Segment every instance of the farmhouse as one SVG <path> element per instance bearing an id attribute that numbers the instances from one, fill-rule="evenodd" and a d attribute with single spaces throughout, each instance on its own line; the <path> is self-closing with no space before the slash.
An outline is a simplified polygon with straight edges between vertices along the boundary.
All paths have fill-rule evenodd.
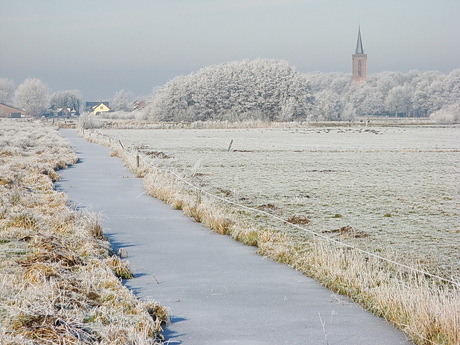
<path id="1" fill-rule="evenodd" d="M 109 102 L 106 102 L 101 101 L 97 102 L 86 102 L 86 106 L 85 108 L 87 112 L 91 112 L 96 115 L 98 115 L 102 113 L 103 112 L 107 112 L 111 110 L 111 109 L 109 106 Z"/>
<path id="2" fill-rule="evenodd" d="M 74 116 L 78 114 L 76 110 L 66 107 L 62 107 L 64 108 L 57 108 L 55 113 L 56 113 L 57 116 L 62 117 L 69 117 Z"/>
<path id="3" fill-rule="evenodd" d="M 29 115 L 27 112 L 18 108 L 1 103 L 0 104 L 0 117 L 3 118 L 13 118 L 28 117 Z"/>
<path id="4" fill-rule="evenodd" d="M 147 108 L 147 103 L 144 101 L 135 101 L 133 104 L 133 110 L 141 110 L 145 108 L 146 106 Z"/>

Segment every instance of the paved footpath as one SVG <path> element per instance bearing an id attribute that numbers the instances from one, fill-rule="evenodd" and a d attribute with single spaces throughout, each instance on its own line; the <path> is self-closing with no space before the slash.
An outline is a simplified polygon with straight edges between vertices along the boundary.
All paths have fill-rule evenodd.
<path id="1" fill-rule="evenodd" d="M 124 166 L 119 158 L 111 157 L 109 149 L 83 140 L 72 130 L 61 130 L 61 134 L 73 144 L 82 162 L 60 172 L 62 178 L 56 187 L 66 193 L 72 202 L 103 214 L 104 228 L 115 249 L 122 248 L 128 252 L 128 259 L 135 278 L 125 282 L 140 298 L 151 297 L 172 310 L 172 324 L 165 329 L 164 335 L 170 344 L 205 345 L 235 344 L 252 345 L 306 344 L 317 345 L 384 345 L 411 344 L 402 333 L 383 320 L 369 313 L 347 299 L 333 293 L 313 280 L 288 267 L 257 255 L 254 248 L 237 243 L 227 236 L 218 235 L 156 199 L 146 196 L 141 179 L 135 178 Z"/>

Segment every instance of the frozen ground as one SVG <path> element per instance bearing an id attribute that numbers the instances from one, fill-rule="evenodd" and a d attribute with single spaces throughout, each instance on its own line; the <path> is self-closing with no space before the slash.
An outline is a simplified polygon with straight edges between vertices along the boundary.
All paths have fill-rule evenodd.
<path id="1" fill-rule="evenodd" d="M 191 181 L 216 194 L 255 207 L 272 204 L 271 212 L 286 219 L 293 215 L 306 215 L 311 221 L 308 229 L 321 233 L 348 226 L 367 236 L 360 238 L 341 238 L 359 247 L 380 253 L 448 277 L 460 275 L 460 128 L 433 128 L 405 127 L 401 128 L 351 128 L 192 130 L 103 130 L 104 134 L 120 139 L 127 146 L 134 147 L 149 158 L 152 164 L 161 167 L 170 167 L 185 174 Z M 263 226 L 274 227 L 290 231 L 285 225 L 262 218 L 257 220 Z M 227 152 L 232 139 L 232 149 Z"/>

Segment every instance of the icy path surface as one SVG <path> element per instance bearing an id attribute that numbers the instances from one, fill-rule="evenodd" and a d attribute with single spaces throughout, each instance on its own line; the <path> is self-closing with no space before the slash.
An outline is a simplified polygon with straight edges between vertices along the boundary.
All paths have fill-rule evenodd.
<path id="1" fill-rule="evenodd" d="M 61 130 L 61 134 L 70 140 L 81 159 L 81 163 L 60 172 L 62 178 L 57 187 L 68 195 L 72 202 L 103 214 L 105 231 L 115 249 L 122 248 L 128 252 L 128 259 L 135 278 L 125 283 L 141 298 L 151 297 L 172 310 L 172 324 L 166 328 L 164 334 L 169 344 L 205 345 L 232 344 L 254 345 L 304 344 L 379 345 L 410 344 L 404 335 L 383 320 L 369 313 L 347 299 L 333 293 L 313 280 L 288 267 L 257 255 L 254 248 L 237 243 L 227 236 L 218 235 L 161 202 L 146 195 L 142 180 L 134 177 L 123 165 L 120 159 L 111 157 L 109 149 L 83 140 L 72 130 Z"/>

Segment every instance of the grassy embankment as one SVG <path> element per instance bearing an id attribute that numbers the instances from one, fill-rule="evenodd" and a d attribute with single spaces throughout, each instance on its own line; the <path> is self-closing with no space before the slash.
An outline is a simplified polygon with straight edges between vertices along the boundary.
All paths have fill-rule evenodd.
<path id="1" fill-rule="evenodd" d="M 180 209 L 190 217 L 219 233 L 232 236 L 236 240 L 257 247 L 259 253 L 291 266 L 316 279 L 324 285 L 334 291 L 349 297 L 377 315 L 385 318 L 403 331 L 417 344 L 459 345 L 460 341 L 460 292 L 459 285 L 441 281 L 352 249 L 314 237 L 308 242 L 273 229 L 259 228 L 256 223 L 249 223 L 238 216 L 241 211 L 189 188 L 182 181 L 172 174 L 143 165 L 137 168 L 137 161 L 134 155 L 123 149 L 118 141 L 110 140 L 93 132 L 84 131 L 88 140 L 111 146 L 114 155 L 121 157 L 130 168 L 144 179 L 146 188 L 149 194 L 166 202 L 176 209 Z M 298 226 L 306 226 L 301 219 L 290 220 Z"/>
<path id="2" fill-rule="evenodd" d="M 166 310 L 154 301 L 139 301 L 121 282 L 121 278 L 129 278 L 131 274 L 126 263 L 112 253 L 110 245 L 103 235 L 99 214 L 77 211 L 69 207 L 66 195 L 55 190 L 53 182 L 60 178 L 56 170 L 76 163 L 78 158 L 65 140 L 58 135 L 56 130 L 49 128 L 38 122 L 28 122 L 12 120 L 0 120 L 0 328 L 0 344 L 152 344 L 161 342 L 161 324 L 168 321 Z"/>

